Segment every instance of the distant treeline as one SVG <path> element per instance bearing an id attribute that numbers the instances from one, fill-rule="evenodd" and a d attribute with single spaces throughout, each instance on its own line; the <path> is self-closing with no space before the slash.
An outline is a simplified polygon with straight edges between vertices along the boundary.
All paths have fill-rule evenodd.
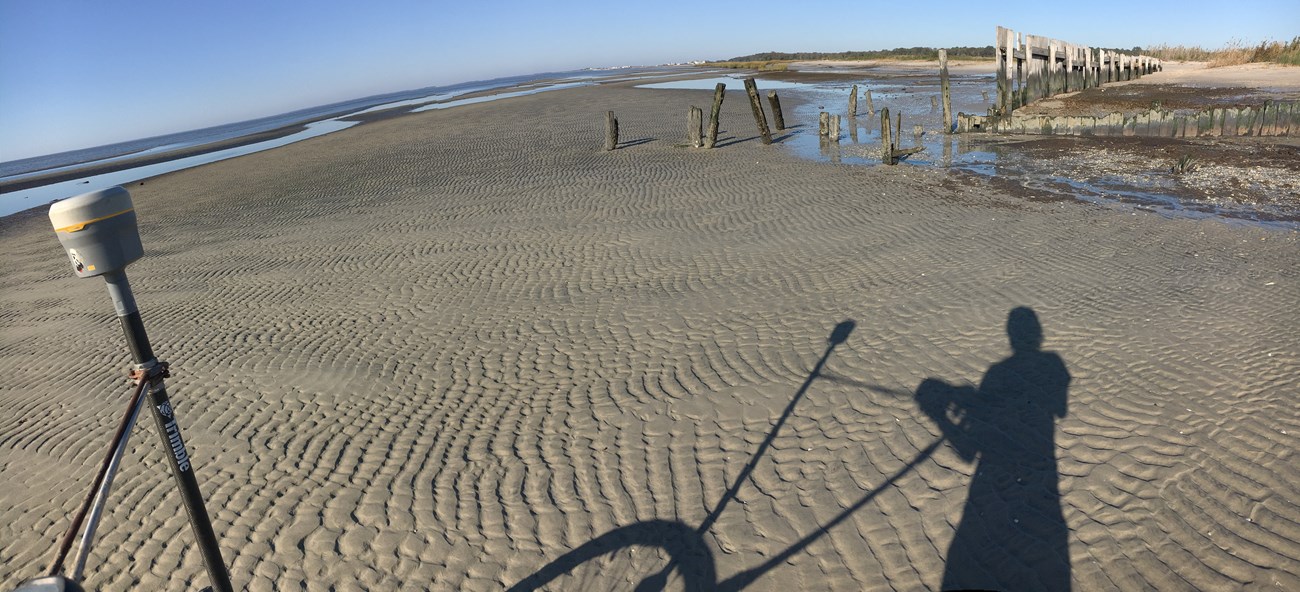
<path id="1" fill-rule="evenodd" d="M 903 59 L 914 60 L 938 60 L 938 49 L 926 47 L 912 47 L 883 50 L 834 52 L 765 52 L 732 58 L 726 62 L 761 62 L 784 61 L 838 60 Z M 947 53 L 950 58 L 985 59 L 992 59 L 997 56 L 993 45 L 983 47 L 963 47 L 947 48 Z"/>

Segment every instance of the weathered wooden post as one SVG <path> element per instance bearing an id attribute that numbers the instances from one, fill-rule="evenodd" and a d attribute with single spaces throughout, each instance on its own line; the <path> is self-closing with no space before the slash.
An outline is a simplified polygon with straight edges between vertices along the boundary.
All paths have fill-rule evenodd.
<path id="1" fill-rule="evenodd" d="M 871 91 L 868 89 L 866 92 L 866 97 L 868 113 L 870 115 L 874 115 L 875 113 Z"/>
<path id="2" fill-rule="evenodd" d="M 772 139 L 762 107 L 756 84 L 753 78 L 750 77 L 743 80 L 748 94 L 755 121 L 763 144 L 768 145 L 772 144 Z"/>
<path id="3" fill-rule="evenodd" d="M 606 118 L 604 150 L 609 151 L 614 150 L 618 144 L 618 122 L 613 111 L 607 111 Z"/>
<path id="4" fill-rule="evenodd" d="M 858 85 L 854 84 L 851 90 L 851 94 L 849 100 L 848 115 L 852 117 L 857 115 Z"/>
<path id="5" fill-rule="evenodd" d="M 881 130 L 882 152 L 882 162 L 886 164 L 893 164 L 892 160 L 893 154 L 893 145 L 890 132 L 890 125 L 891 125 L 888 108 L 882 107 L 881 114 Z"/>
<path id="6" fill-rule="evenodd" d="M 943 129 L 945 134 L 951 133 L 953 124 L 951 108 L 950 85 L 946 49 L 939 50 L 940 78 L 942 105 Z"/>
<path id="7" fill-rule="evenodd" d="M 819 137 L 826 137 L 829 132 L 829 118 L 830 116 L 828 112 L 820 112 L 819 117 Z"/>
<path id="8" fill-rule="evenodd" d="M 767 93 L 767 97 L 772 110 L 776 130 L 781 131 L 785 130 L 785 124 L 779 98 L 775 90 L 769 90 Z"/>
<path id="9" fill-rule="evenodd" d="M 930 112 L 932 113 L 938 109 L 938 96 L 930 96 L 931 110 Z"/>
<path id="10" fill-rule="evenodd" d="M 988 102 L 989 98 L 988 91 L 984 90 L 986 91 L 981 91 L 982 99 L 984 102 Z"/>
<path id="11" fill-rule="evenodd" d="M 702 111 L 699 107 L 691 106 L 688 113 L 688 143 L 693 147 L 703 147 L 703 120 Z"/>
<path id="12" fill-rule="evenodd" d="M 840 133 L 840 124 L 841 120 L 839 115 L 834 115 L 830 117 L 829 137 L 832 142 L 839 143 Z"/>
<path id="13" fill-rule="evenodd" d="M 996 51 L 997 56 L 996 73 L 997 99 L 996 110 L 1001 116 L 1009 116 L 1013 110 L 1012 99 L 1011 65 L 1014 59 L 1013 48 L 1013 34 L 1010 30 L 997 26 Z"/>
<path id="14" fill-rule="evenodd" d="M 891 139 L 895 144 L 895 148 L 897 148 L 898 143 L 901 142 L 901 132 L 902 126 L 901 124 L 903 115 L 900 108 L 900 110 L 897 114 L 896 125 L 894 129 Z"/>
<path id="15" fill-rule="evenodd" d="M 725 84 L 719 82 L 715 87 L 715 92 L 711 111 L 709 121 L 707 134 L 703 144 L 705 148 L 712 149 L 716 145 L 719 123 L 720 111 L 725 95 Z"/>

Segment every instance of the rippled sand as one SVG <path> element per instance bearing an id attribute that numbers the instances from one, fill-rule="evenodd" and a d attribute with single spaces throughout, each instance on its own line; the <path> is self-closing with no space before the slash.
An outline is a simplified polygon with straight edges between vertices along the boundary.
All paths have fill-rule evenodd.
<path id="1" fill-rule="evenodd" d="M 721 149 L 682 149 L 687 106 L 708 106 L 709 91 L 650 91 L 610 86 L 561 91 L 380 121 L 285 147 L 132 185 L 148 256 L 129 270 L 157 353 L 172 364 L 171 389 L 236 589 L 630 590 L 635 589 L 934 590 L 947 580 L 1026 590 L 1065 576 L 1076 590 L 1300 589 L 1300 246 L 1296 232 L 1016 196 L 943 170 L 844 166 L 803 161 L 757 141 L 746 103 L 735 93 L 725 103 Z M 44 216 L 18 216 L 0 230 L 0 589 L 38 574 L 85 490 L 126 395 L 127 352 L 101 282 L 74 279 Z M 136 431 L 88 569 L 88 590 L 198 590 L 207 579 L 150 421 Z M 1064 417 L 1026 415 L 1038 401 L 999 399 L 984 376 L 1009 354 L 1006 318 L 1015 307 L 1031 308 L 1069 376 Z M 912 395 L 927 378 L 999 430 L 975 424 L 977 456 L 947 440 Z M 946 561 L 960 526 L 993 559 Z M 628 147 L 600 152 L 604 110 L 616 110 Z M 1010 392 L 1033 393 L 1045 379 L 1030 365 Z M 977 466 L 998 468 L 997 478 L 970 488 Z M 1009 546 L 1008 538 L 1044 542 L 1039 553 Z M 1030 447 L 1048 453 L 1008 463 Z"/>

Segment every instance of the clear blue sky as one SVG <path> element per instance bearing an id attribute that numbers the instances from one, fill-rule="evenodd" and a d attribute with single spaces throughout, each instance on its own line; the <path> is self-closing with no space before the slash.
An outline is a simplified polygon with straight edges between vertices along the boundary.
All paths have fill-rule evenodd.
<path id="1" fill-rule="evenodd" d="M 730 57 L 762 51 L 836 51 L 918 46 L 982 46 L 992 44 L 996 25 L 1087 45 L 1122 47 L 1168 43 L 1218 47 L 1234 38 L 1249 42 L 1300 35 L 1300 2 L 1243 0 L 1228 3 L 1181 0 L 991 3 L 987 1 L 898 3 L 831 0 L 805 5 L 787 0 L 713 1 L 597 1 L 409 0 L 364 2 L 310 1 L 0 0 L 0 162 L 243 120 L 374 94 L 510 75 L 603 66 L 649 64 Z"/>

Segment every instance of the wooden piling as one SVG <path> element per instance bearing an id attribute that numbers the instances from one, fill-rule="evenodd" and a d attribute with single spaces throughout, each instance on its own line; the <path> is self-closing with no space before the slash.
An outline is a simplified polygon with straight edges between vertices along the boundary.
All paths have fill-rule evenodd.
<path id="1" fill-rule="evenodd" d="M 773 117 L 776 130 L 781 131 L 785 130 L 785 124 L 779 98 L 775 90 L 769 90 L 766 95 L 773 113 Z"/>
<path id="2" fill-rule="evenodd" d="M 687 126 L 688 140 L 689 146 L 698 148 L 703 146 L 703 122 L 702 109 L 691 105 L 688 112 L 688 122 Z"/>
<path id="3" fill-rule="evenodd" d="M 946 50 L 939 50 L 940 73 L 940 80 L 942 104 L 943 129 L 945 134 L 952 133 L 953 125 L 951 106 L 950 85 Z"/>
<path id="4" fill-rule="evenodd" d="M 715 87 L 715 92 L 709 119 L 707 134 L 704 141 L 704 147 L 711 149 L 716 145 L 719 123 L 720 111 L 725 95 L 725 84 L 719 82 Z"/>
<path id="5" fill-rule="evenodd" d="M 829 120 L 830 114 L 827 112 L 820 112 L 819 117 L 819 137 L 826 137 L 829 133 Z"/>
<path id="6" fill-rule="evenodd" d="M 1007 42 L 1008 30 L 999 26 L 997 28 L 995 54 L 995 72 L 997 95 L 998 100 L 995 109 L 999 115 L 1006 116 L 1010 114 L 1010 102 L 1011 90 L 1009 72 L 1009 62 L 1013 59 L 1010 46 Z"/>
<path id="7" fill-rule="evenodd" d="M 873 116 L 875 113 L 871 91 L 868 89 L 866 92 L 866 98 L 868 114 Z"/>
<path id="8" fill-rule="evenodd" d="M 838 143 L 840 138 L 840 129 L 841 119 L 839 115 L 831 115 L 829 122 L 829 139 L 833 142 Z"/>
<path id="9" fill-rule="evenodd" d="M 613 111 L 607 111 L 606 118 L 604 150 L 609 151 L 614 150 L 618 144 L 618 122 Z"/>
<path id="10" fill-rule="evenodd" d="M 881 113 L 881 130 L 882 152 L 882 162 L 886 164 L 892 164 L 893 150 L 894 146 L 891 138 L 890 119 L 888 108 L 882 108 Z"/>
<path id="11" fill-rule="evenodd" d="M 848 115 L 852 117 L 857 115 L 858 87 L 858 85 L 854 84 L 851 90 L 851 94 L 849 100 Z"/>
<path id="12" fill-rule="evenodd" d="M 938 96 L 930 96 L 931 110 L 932 113 L 938 110 Z"/>
<path id="13" fill-rule="evenodd" d="M 763 144 L 768 145 L 772 143 L 771 135 L 761 103 L 754 78 L 750 77 L 743 80 L 749 99 L 755 122 Z"/>

